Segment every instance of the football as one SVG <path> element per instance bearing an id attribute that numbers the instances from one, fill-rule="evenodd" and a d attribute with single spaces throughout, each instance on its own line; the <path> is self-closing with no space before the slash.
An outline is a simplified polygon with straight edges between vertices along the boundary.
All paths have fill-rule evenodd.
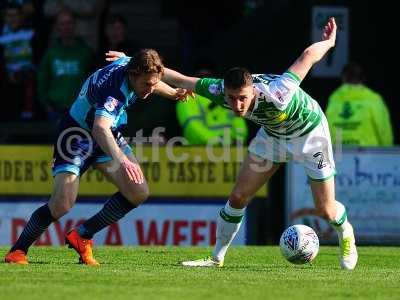
<path id="1" fill-rule="evenodd" d="M 317 255 L 319 250 L 319 240 L 317 235 L 313 229 L 305 225 L 299 225 L 293 225 L 289 227 L 285 230 L 281 236 L 280 241 L 280 249 L 283 256 L 290 262 L 294 264 L 303 264 L 311 262 Z"/>

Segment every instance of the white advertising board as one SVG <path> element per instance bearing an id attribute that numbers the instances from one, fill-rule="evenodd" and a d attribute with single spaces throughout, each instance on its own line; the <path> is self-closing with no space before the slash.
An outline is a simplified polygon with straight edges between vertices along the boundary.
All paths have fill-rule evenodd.
<path id="1" fill-rule="evenodd" d="M 400 149 L 396 148 L 389 150 L 372 149 L 356 150 L 345 149 L 336 163 L 337 174 L 335 178 L 336 190 L 336 198 L 346 206 L 349 220 L 355 228 L 357 241 L 363 243 L 377 243 L 400 244 Z M 321 241 L 336 241 L 336 234 L 325 221 L 315 216 L 312 211 L 313 205 L 312 197 L 307 178 L 302 166 L 297 163 L 290 163 L 287 170 L 286 183 L 286 226 L 299 223 L 309 225 L 318 231 Z"/>

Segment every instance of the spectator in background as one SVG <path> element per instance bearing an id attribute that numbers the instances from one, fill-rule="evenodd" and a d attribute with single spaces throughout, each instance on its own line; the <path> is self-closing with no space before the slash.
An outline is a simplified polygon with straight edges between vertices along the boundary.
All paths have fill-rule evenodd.
<path id="1" fill-rule="evenodd" d="M 102 13 L 106 10 L 108 1 L 106 0 L 46 0 L 44 6 L 44 13 L 46 17 L 53 18 L 62 10 L 67 9 L 71 10 L 76 15 L 76 28 L 80 35 L 94 51 L 98 50 L 100 26 L 100 21 Z"/>
<path id="2" fill-rule="evenodd" d="M 30 21 L 35 11 L 32 0 L 8 0 L 6 1 L 2 1 L 0 5 L 0 9 L 1 11 L 11 5 L 12 6 L 17 5 L 21 10 L 22 15 L 24 20 L 24 24 L 33 27 L 31 22 Z M 3 26 L 2 31 L 4 34 L 8 29 L 8 25 L 4 24 L 6 26 Z"/>
<path id="3" fill-rule="evenodd" d="M 10 3 L 15 3 L 21 6 L 24 19 L 27 25 L 34 27 L 32 26 L 34 26 L 33 21 L 33 20 L 35 13 L 35 3 L 33 3 L 38 1 L 30 0 L 9 0 Z"/>
<path id="4" fill-rule="evenodd" d="M 49 28 L 51 28 L 50 24 L 43 15 L 43 0 L 7 0 L 9 1 L 4 1 L 4 5 L 11 4 L 16 4 L 21 7 L 24 23 L 25 26 L 33 29 L 35 34 L 34 35 L 32 43 L 34 51 L 33 52 L 34 56 L 33 61 L 36 66 L 40 61 L 43 54 L 47 47 L 47 43 L 50 32 Z M 3 32 L 8 31 L 7 26 L 3 26 Z M 2 10 L 4 6 L 0 6 L 0 10 Z"/>
<path id="5" fill-rule="evenodd" d="M 90 49 L 82 39 L 77 37 L 75 33 L 75 18 L 72 12 L 68 10 L 63 10 L 57 16 L 55 25 L 58 36 L 54 43 L 45 53 L 39 69 L 38 78 L 38 92 L 39 98 L 50 120 L 58 119 L 66 110 L 75 99 L 86 76 L 92 66 L 92 53 Z"/>
<path id="6" fill-rule="evenodd" d="M 127 23 L 125 19 L 120 15 L 112 15 L 107 18 L 105 29 L 105 35 L 106 41 L 101 42 L 100 51 L 98 52 L 98 56 L 96 64 L 99 67 L 103 66 L 107 63 L 104 58 L 104 54 L 109 50 L 120 51 L 127 53 L 133 53 L 137 52 L 140 48 L 137 44 L 128 39 L 127 34 Z"/>
<path id="7" fill-rule="evenodd" d="M 369 88 L 364 84 L 365 80 L 365 76 L 364 71 L 361 66 L 356 63 L 350 63 L 342 70 L 342 85 L 335 90 L 329 98 L 326 114 L 329 124 L 333 142 L 341 142 L 346 145 L 369 146 L 393 146 L 393 135 L 389 112 L 382 97 L 377 93 Z"/>
<path id="8" fill-rule="evenodd" d="M 32 119 L 34 115 L 34 87 L 35 77 L 33 59 L 33 51 L 32 42 L 34 34 L 33 29 L 24 27 L 24 19 L 21 5 L 17 4 L 8 4 L 5 10 L 4 26 L 3 26 L 0 37 L 0 70 L 1 90 L 3 97 L 8 100 L 8 105 L 13 107 L 9 107 L 9 118 L 14 119 L 19 117 L 23 119 Z"/>
<path id="9" fill-rule="evenodd" d="M 178 121 L 182 128 L 184 137 L 186 138 L 190 145 L 206 145 L 207 143 L 215 145 L 225 145 L 234 144 L 237 140 L 244 144 L 247 139 L 248 131 L 246 121 L 242 118 L 234 116 L 233 112 L 218 105 L 206 98 L 196 94 L 194 99 L 191 99 L 187 102 L 181 102 L 176 104 L 176 110 Z M 215 75 L 213 65 L 209 63 L 204 63 L 196 72 L 196 77 L 212 77 Z"/>
<path id="10" fill-rule="evenodd" d="M 18 0 L 22 7 L 22 11 L 24 16 L 25 23 L 29 26 L 33 28 L 35 32 L 33 43 L 34 53 L 34 60 L 35 66 L 39 64 L 44 53 L 48 46 L 48 38 L 50 33 L 51 23 L 46 20 L 43 15 L 43 0 Z"/>

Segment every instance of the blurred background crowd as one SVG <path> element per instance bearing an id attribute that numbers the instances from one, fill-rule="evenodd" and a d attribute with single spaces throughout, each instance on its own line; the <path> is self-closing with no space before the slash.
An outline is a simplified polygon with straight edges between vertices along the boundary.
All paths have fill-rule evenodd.
<path id="1" fill-rule="evenodd" d="M 400 142 L 400 106 L 395 92 L 396 78 L 393 66 L 397 52 L 384 36 L 392 29 L 394 12 L 378 3 L 358 1 L 331 1 L 207 0 L 191 2 L 176 0 L 2 0 L 0 4 L 0 85 L 1 101 L 0 122 L 0 143 L 51 143 L 58 121 L 75 99 L 83 82 L 90 73 L 106 64 L 104 53 L 108 50 L 123 51 L 129 55 L 141 48 L 155 48 L 163 57 L 166 65 L 188 74 L 207 77 L 220 77 L 228 67 L 245 66 L 255 73 L 283 73 L 310 42 L 310 7 L 317 5 L 339 5 L 349 7 L 349 35 L 350 51 L 347 63 L 339 76 L 327 77 L 309 76 L 303 84 L 326 112 L 334 140 L 340 128 L 342 142 L 347 145 L 366 146 L 390 146 Z M 231 132 L 224 143 L 232 143 L 238 140 L 248 142 L 254 135 L 256 127 L 242 119 L 235 118 L 231 112 L 215 106 L 203 97 L 182 105 L 152 96 L 151 101 L 139 101 L 129 111 L 129 122 L 125 134 L 132 137 L 141 128 L 144 135 L 150 135 L 154 128 L 160 126 L 166 127 L 165 139 L 182 134 L 193 144 L 204 144 L 212 137 L 221 136 L 227 127 Z"/>

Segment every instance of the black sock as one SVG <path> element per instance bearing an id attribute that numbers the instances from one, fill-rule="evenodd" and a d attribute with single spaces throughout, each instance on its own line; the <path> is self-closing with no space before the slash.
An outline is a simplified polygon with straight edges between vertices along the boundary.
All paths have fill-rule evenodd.
<path id="1" fill-rule="evenodd" d="M 86 239 L 92 239 L 93 235 L 109 225 L 116 222 L 125 216 L 129 212 L 137 206 L 130 203 L 119 191 L 108 200 L 100 211 L 78 227 L 78 232 L 80 236 Z"/>
<path id="2" fill-rule="evenodd" d="M 48 204 L 45 204 L 34 211 L 14 246 L 11 249 L 11 251 L 22 250 L 26 253 L 28 252 L 28 248 L 34 243 L 49 226 L 54 220 L 49 209 Z"/>

